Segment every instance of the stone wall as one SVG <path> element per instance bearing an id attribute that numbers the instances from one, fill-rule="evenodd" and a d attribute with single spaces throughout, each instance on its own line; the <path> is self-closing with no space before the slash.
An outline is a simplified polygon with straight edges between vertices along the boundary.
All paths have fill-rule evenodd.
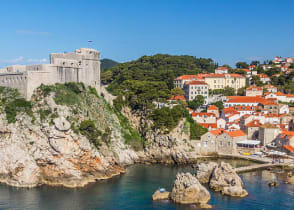
<path id="1" fill-rule="evenodd" d="M 99 95 L 100 93 L 100 53 L 95 50 L 86 48 L 82 48 L 70 53 L 55 53 L 50 55 L 50 64 L 30 65 L 16 65 L 4 68 L 0 70 L 0 86 L 4 86 L 18 89 L 21 94 L 27 99 L 29 100 L 33 94 L 34 90 L 42 84 L 47 85 L 52 85 L 56 83 L 77 82 L 82 82 L 87 86 L 91 86 L 96 88 Z"/>

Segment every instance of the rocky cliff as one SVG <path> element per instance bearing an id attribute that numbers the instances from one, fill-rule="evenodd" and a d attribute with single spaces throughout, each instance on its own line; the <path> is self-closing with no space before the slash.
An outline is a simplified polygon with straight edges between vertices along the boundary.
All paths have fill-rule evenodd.
<path id="1" fill-rule="evenodd" d="M 165 133 L 160 130 L 156 130 L 152 129 L 152 121 L 147 118 L 142 112 L 136 111 L 132 111 L 127 107 L 123 107 L 122 112 L 123 115 L 128 118 L 131 124 L 144 138 L 146 140 L 144 152 L 138 152 L 139 157 L 141 162 L 159 163 L 170 164 L 183 164 L 196 162 L 196 159 L 199 153 L 198 152 L 199 147 L 197 145 L 198 141 L 191 141 L 189 135 L 189 131 L 185 126 L 185 119 L 181 120 L 177 126 L 171 132 Z"/>
<path id="2" fill-rule="evenodd" d="M 86 89 L 82 84 L 72 85 L 41 86 L 35 93 L 31 102 L 26 102 L 18 97 L 20 96 L 13 90 L 6 88 L 1 88 L 0 95 L 1 102 L 0 117 L 0 157 L 1 161 L 0 170 L 0 182 L 14 186 L 25 187 L 34 187 L 42 184 L 59 185 L 70 187 L 83 186 L 98 179 L 104 179 L 125 172 L 121 165 L 131 164 L 138 159 L 136 152 L 129 146 L 125 144 L 125 140 L 122 136 L 122 128 L 117 117 L 103 99 L 98 97 L 93 89 Z"/>
<path id="3" fill-rule="evenodd" d="M 81 84 L 70 83 L 66 84 L 57 84 L 53 86 L 40 86 L 35 92 L 30 102 L 24 101 L 15 90 L 7 88 L 0 88 L 0 98 L 1 102 L 0 113 L 0 157 L 2 161 L 0 168 L 0 182 L 19 187 L 33 187 L 43 184 L 73 187 L 83 186 L 98 179 L 105 179 L 124 172 L 124 166 L 136 163 L 162 163 L 173 164 L 190 163 L 196 161 L 197 153 L 197 141 L 190 141 L 189 132 L 185 126 L 185 120 L 181 121 L 171 132 L 165 133 L 159 130 L 152 129 L 152 122 L 146 116 L 139 112 L 133 112 L 125 106 L 120 114 L 111 108 L 103 98 L 99 97 L 94 89 L 86 88 Z"/>

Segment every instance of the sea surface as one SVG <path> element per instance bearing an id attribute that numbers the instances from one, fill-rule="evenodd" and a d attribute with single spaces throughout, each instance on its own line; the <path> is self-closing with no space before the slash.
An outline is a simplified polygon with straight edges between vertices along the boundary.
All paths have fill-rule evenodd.
<path id="1" fill-rule="evenodd" d="M 70 189 L 59 187 L 42 186 L 37 188 L 27 189 L 11 187 L 4 185 L 0 185 L 0 209 L 40 209 L 44 210 L 89 209 L 115 210 L 120 209 L 195 209 L 195 206 L 187 205 L 178 205 L 168 201 L 161 201 L 153 202 L 151 198 L 153 193 L 160 187 L 164 187 L 170 191 L 177 172 L 182 171 L 194 171 L 191 166 L 178 167 L 174 166 L 154 165 L 135 165 L 127 168 L 127 173 L 120 176 L 90 184 L 84 188 Z M 294 185 L 288 184 L 284 184 L 274 172 L 264 171 L 251 172 L 242 174 L 241 177 L 249 194 L 246 198 L 236 198 L 222 195 L 219 193 L 211 191 L 211 199 L 209 204 L 213 205 L 213 209 L 261 209 L 270 209 L 274 210 L 281 209 L 290 209 L 294 210 Z M 253 163 L 241 160 L 231 160 L 230 163 L 237 167 L 249 165 Z M 281 182 L 280 186 L 272 188 L 268 186 L 268 181 L 276 180 Z"/>

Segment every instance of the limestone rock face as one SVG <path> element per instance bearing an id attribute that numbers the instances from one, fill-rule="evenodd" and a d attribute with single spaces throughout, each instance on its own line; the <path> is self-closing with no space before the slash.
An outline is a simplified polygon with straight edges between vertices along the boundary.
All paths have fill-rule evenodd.
<path id="1" fill-rule="evenodd" d="M 188 173 L 178 173 L 175 180 L 172 191 L 170 195 L 171 198 L 174 202 L 184 204 L 191 204 L 196 203 L 198 204 L 203 203 L 207 203 L 210 199 L 210 194 L 206 188 L 200 184 L 196 177 L 192 176 L 192 174 Z"/>
<path id="2" fill-rule="evenodd" d="M 200 183 L 208 183 L 210 179 L 211 175 L 213 171 L 217 166 L 218 164 L 214 162 L 211 162 L 207 163 L 202 163 L 198 164 L 196 168 L 196 172 L 195 174 Z"/>
<path id="3" fill-rule="evenodd" d="M 0 168 L 0 175 L 4 178 L 0 181 L 13 186 L 17 186 L 21 185 L 27 187 L 31 187 L 35 186 L 39 182 L 40 174 L 40 170 L 35 161 L 29 154 L 29 152 L 17 144 L 13 144 L 9 145 L 5 145 L 0 148 L 0 157 L 1 161 Z M 5 174 L 10 174 L 7 178 Z"/>
<path id="4" fill-rule="evenodd" d="M 71 106 L 56 104 L 54 98 L 54 93 L 44 96 L 39 88 L 35 94 L 32 99 L 33 103 L 31 116 L 22 112 L 17 113 L 15 123 L 8 123 L 5 113 L 0 108 L 0 158 L 1 162 L 0 167 L 0 182 L 19 187 L 32 187 L 44 184 L 53 185 L 58 185 L 68 187 L 81 187 L 91 182 L 94 182 L 99 179 L 105 179 L 125 172 L 121 165 L 134 163 L 138 157 L 135 151 L 125 144 L 121 133 L 121 129 L 118 118 L 113 113 L 108 110 L 104 101 L 99 98 L 85 92 L 81 93 L 80 97 L 88 100 L 81 100 L 79 104 L 75 104 Z M 74 131 L 70 125 L 74 125 L 76 129 L 83 120 L 91 120 L 95 122 L 95 126 L 103 133 L 107 127 L 111 130 L 107 146 L 100 138 L 101 146 L 97 147 L 85 136 L 80 133 Z M 40 113 L 47 113 L 47 115 L 42 117 Z"/>
<path id="5" fill-rule="evenodd" d="M 62 131 L 68 131 L 70 128 L 70 124 L 64 117 L 60 117 L 55 119 L 54 118 L 54 123 L 57 130 Z"/>
<path id="6" fill-rule="evenodd" d="M 222 162 L 213 170 L 209 184 L 210 188 L 214 189 L 216 191 L 220 191 L 224 194 L 226 195 L 243 197 L 249 194 L 247 192 L 244 188 L 243 182 L 242 181 L 230 164 Z"/>
<path id="7" fill-rule="evenodd" d="M 152 196 L 152 200 L 168 200 L 170 195 L 170 192 L 166 191 L 164 192 L 160 192 L 158 189 Z"/>

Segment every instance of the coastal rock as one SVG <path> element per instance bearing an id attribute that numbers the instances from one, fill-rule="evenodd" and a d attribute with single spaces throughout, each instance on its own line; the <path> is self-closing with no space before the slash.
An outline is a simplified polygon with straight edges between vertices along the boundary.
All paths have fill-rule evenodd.
<path id="1" fill-rule="evenodd" d="M 269 187 L 276 187 L 280 185 L 279 182 L 273 181 L 274 182 L 270 182 L 269 185 L 268 183 Z"/>
<path id="2" fill-rule="evenodd" d="M 175 180 L 172 191 L 170 195 L 171 198 L 174 202 L 184 204 L 192 204 L 196 203 L 200 204 L 203 203 L 207 203 L 210 199 L 210 194 L 206 188 L 200 184 L 196 177 L 189 173 L 178 173 Z"/>
<path id="3" fill-rule="evenodd" d="M 23 145 L 15 144 L 8 145 L 1 145 L 0 152 L 0 157 L 1 161 L 0 168 L 0 172 L 1 176 L 0 181 L 7 184 L 12 186 L 16 186 L 33 187 L 38 185 L 40 176 L 40 170 L 35 161 L 29 154 L 30 153 L 21 146 Z"/>
<path id="4" fill-rule="evenodd" d="M 152 200 L 168 200 L 170 195 L 170 192 L 166 191 L 164 192 L 160 192 L 158 189 L 152 196 Z"/>
<path id="5" fill-rule="evenodd" d="M 243 197 L 249 194 L 247 192 L 244 188 L 244 187 L 243 183 L 241 179 L 234 170 L 229 163 L 221 162 L 213 171 L 209 184 L 210 188 L 214 189 L 216 191 L 221 191 L 222 193 L 223 194 L 233 196 Z"/>
<path id="6" fill-rule="evenodd" d="M 89 183 L 101 179 L 106 179 L 125 172 L 122 165 L 134 163 L 138 157 L 135 151 L 131 149 L 128 145 L 124 144 L 125 140 L 122 136 L 121 129 L 117 116 L 110 111 L 105 103 L 102 99 L 91 94 L 86 90 L 79 95 L 80 99 L 79 103 L 72 106 L 56 104 L 54 98 L 54 94 L 44 94 L 41 88 L 37 88 L 32 98 L 32 109 L 30 114 L 23 112 L 18 112 L 15 118 L 15 122 L 8 123 L 5 113 L 0 110 L 0 157 L 1 161 L 0 168 L 0 182 L 19 187 L 33 187 L 45 184 L 57 186 L 74 187 L 82 187 Z M 90 120 L 94 122 L 96 129 L 105 134 L 107 127 L 111 131 L 105 141 L 96 136 L 100 145 L 95 145 L 89 138 L 89 136 L 83 135 L 77 130 L 83 120 Z"/>
<path id="7" fill-rule="evenodd" d="M 210 179 L 212 173 L 215 168 L 218 164 L 214 162 L 210 162 L 208 163 L 201 163 L 196 166 L 196 170 L 195 175 L 201 184 L 202 183 L 208 183 Z"/>

